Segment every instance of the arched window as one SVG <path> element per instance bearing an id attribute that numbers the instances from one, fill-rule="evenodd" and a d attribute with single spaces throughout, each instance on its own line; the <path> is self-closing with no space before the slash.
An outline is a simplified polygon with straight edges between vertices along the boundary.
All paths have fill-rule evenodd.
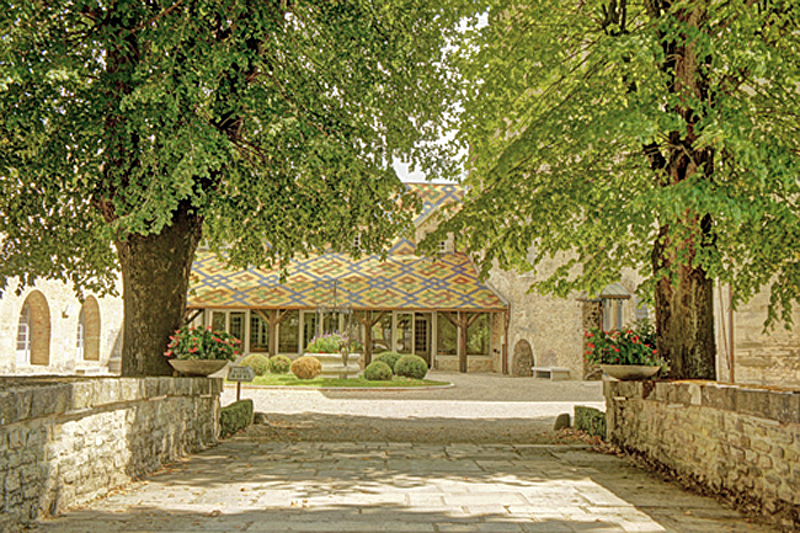
<path id="1" fill-rule="evenodd" d="M 100 332 L 101 328 L 99 306 L 96 299 L 92 296 L 88 296 L 80 310 L 76 344 L 78 358 L 88 361 L 98 361 L 100 353 Z"/>
<path id="2" fill-rule="evenodd" d="M 18 324 L 16 352 L 16 362 L 17 366 L 26 366 L 30 364 L 31 334 L 31 326 L 30 307 L 26 299 L 20 314 Z"/>
<path id="3" fill-rule="evenodd" d="M 49 357 L 51 328 L 49 307 L 45 297 L 40 291 L 33 291 L 26 299 L 21 310 L 18 324 L 17 339 L 17 365 L 40 365 L 47 366 L 51 362 Z"/>

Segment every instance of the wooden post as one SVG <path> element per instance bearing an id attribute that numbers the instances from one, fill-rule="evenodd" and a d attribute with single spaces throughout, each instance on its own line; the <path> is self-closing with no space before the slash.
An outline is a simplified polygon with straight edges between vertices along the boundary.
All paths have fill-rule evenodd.
<path id="1" fill-rule="evenodd" d="M 369 311 L 365 311 L 363 317 L 358 313 L 354 313 L 359 322 L 365 327 L 364 344 L 364 366 L 365 366 L 371 363 L 372 351 L 372 329 L 376 323 L 377 323 L 388 313 L 385 311 L 380 312 L 374 320 L 370 320 L 369 315 Z"/>
<path id="2" fill-rule="evenodd" d="M 268 352 L 270 357 L 276 355 L 277 351 L 277 326 L 287 314 L 288 310 L 281 311 L 277 309 L 270 309 L 268 314 L 263 311 L 265 310 L 255 309 L 255 313 L 267 323 L 269 327 L 269 343 Z"/>

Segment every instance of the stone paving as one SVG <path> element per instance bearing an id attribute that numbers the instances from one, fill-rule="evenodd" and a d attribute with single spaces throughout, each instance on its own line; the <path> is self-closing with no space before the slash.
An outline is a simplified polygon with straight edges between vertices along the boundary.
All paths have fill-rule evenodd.
<path id="1" fill-rule="evenodd" d="M 687 492 L 657 475 L 637 468 L 616 456 L 593 452 L 585 447 L 532 444 L 452 443 L 459 440 L 455 422 L 442 431 L 451 436 L 450 443 L 424 443 L 426 433 L 417 442 L 361 442 L 356 437 L 344 442 L 321 442 L 320 440 L 278 442 L 264 438 L 263 433 L 246 433 L 61 517 L 39 521 L 31 530 L 38 533 L 343 532 L 637 532 L 722 533 L 775 532 L 779 530 L 752 521 L 713 500 Z M 364 402 L 363 395 L 349 401 L 337 392 L 335 400 L 283 391 L 287 408 L 277 412 L 298 417 L 308 411 L 302 399 L 314 398 L 331 407 L 338 403 L 343 417 L 332 417 L 331 426 L 357 414 L 362 417 L 370 402 Z M 501 428 L 504 422 L 501 411 L 493 411 L 489 401 L 472 410 L 477 419 L 492 420 Z M 442 406 L 450 397 L 419 396 L 421 402 L 438 398 L 438 416 L 443 416 Z M 501 393 L 493 392 L 498 409 L 504 402 Z M 524 401 L 519 395 L 506 397 L 506 401 Z M 525 387 L 514 381 L 506 391 Z M 547 397 L 563 401 L 557 391 Z M 493 390 L 505 382 L 491 381 Z M 455 407 L 454 413 L 470 411 Z M 263 398 L 256 403 L 264 410 Z"/>
<path id="2" fill-rule="evenodd" d="M 77 511 L 42 522 L 32 530 L 43 533 L 98 533 L 112 531 L 120 533 L 217 531 L 337 533 L 342 532 L 554 532 L 697 532 L 765 532 L 774 530 L 754 524 L 710 499 L 692 495 L 617 458 L 576 448 L 523 445 L 436 445 L 389 443 L 260 443 L 234 439 Z"/>

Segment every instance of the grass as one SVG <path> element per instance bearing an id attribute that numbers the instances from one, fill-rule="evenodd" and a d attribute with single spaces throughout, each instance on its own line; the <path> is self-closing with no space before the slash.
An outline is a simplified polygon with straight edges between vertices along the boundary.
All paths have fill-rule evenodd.
<path id="1" fill-rule="evenodd" d="M 249 385 L 276 386 L 319 388 L 371 388 L 378 389 L 382 388 L 401 387 L 419 388 L 426 387 L 448 385 L 448 382 L 429 380 L 421 380 L 405 377 L 394 376 L 391 381 L 371 381 L 361 377 L 345 379 L 335 378 L 324 378 L 320 377 L 308 380 L 301 380 L 292 374 L 267 374 L 258 377 Z"/>

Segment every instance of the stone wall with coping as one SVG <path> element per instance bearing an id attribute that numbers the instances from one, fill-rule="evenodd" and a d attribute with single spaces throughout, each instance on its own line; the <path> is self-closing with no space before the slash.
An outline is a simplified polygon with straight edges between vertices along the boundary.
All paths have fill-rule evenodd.
<path id="1" fill-rule="evenodd" d="M 139 378 L 72 378 L 48 377 L 0 377 L 0 531 L 12 531 L 41 516 L 51 515 L 102 495 L 183 456 L 216 443 L 218 434 L 219 397 L 222 389 L 222 379 L 157 377 Z"/>
<path id="2" fill-rule="evenodd" d="M 681 479 L 723 496 L 738 505 L 757 510 L 791 530 L 800 530 L 800 391 L 781 390 L 730 385 L 713 382 L 606 382 L 604 390 L 607 404 L 608 440 L 621 448 L 669 471 Z"/>

